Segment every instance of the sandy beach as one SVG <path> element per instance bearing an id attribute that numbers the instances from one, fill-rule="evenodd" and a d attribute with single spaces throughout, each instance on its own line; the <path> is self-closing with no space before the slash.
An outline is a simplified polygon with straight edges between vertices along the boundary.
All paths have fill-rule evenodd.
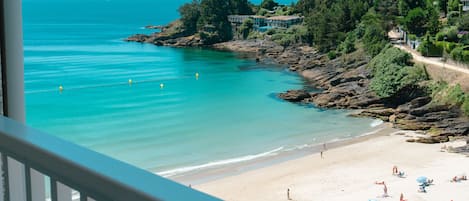
<path id="1" fill-rule="evenodd" d="M 327 149 L 323 154 L 323 160 L 318 152 L 307 156 L 232 176 L 194 186 L 194 188 L 226 200 L 240 201 L 247 200 L 266 200 L 270 201 L 281 200 L 287 200 L 287 189 L 290 189 L 290 196 L 292 200 L 330 201 L 334 200 L 339 201 L 400 200 L 400 193 L 404 193 L 404 198 L 410 201 L 469 201 L 469 181 L 450 182 L 451 178 L 457 175 L 469 174 L 469 158 L 461 154 L 449 153 L 440 149 L 443 145 L 455 147 L 464 145 L 465 141 L 458 141 L 441 144 L 418 144 L 405 142 L 410 136 L 415 134 L 411 132 L 397 131 L 393 129 L 386 129 L 373 137 L 369 137 L 357 142 L 350 143 L 343 146 Z M 416 179 L 421 176 L 425 176 L 434 180 L 433 184 L 426 188 L 427 193 L 419 193 Z M 392 169 L 394 165 L 405 172 L 406 178 L 400 178 L 392 174 Z M 386 183 L 389 197 L 383 197 L 383 185 L 376 185 L 377 181 Z"/>

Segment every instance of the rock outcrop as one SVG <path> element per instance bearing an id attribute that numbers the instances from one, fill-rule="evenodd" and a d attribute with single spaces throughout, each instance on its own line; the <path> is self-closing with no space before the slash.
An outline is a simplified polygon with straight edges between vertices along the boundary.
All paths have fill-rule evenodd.
<path id="1" fill-rule="evenodd" d="M 278 95 L 279 97 L 280 98 L 290 102 L 302 102 L 302 101 L 307 99 L 311 97 L 311 95 L 305 90 L 290 90 L 284 93 L 281 93 Z"/>

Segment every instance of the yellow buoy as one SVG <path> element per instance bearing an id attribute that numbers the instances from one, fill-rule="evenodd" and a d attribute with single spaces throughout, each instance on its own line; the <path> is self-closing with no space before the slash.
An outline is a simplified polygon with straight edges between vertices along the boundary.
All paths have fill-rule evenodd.
<path id="1" fill-rule="evenodd" d="M 61 93 L 64 89 L 62 85 L 59 86 L 59 90 Z"/>
<path id="2" fill-rule="evenodd" d="M 161 90 L 162 89 L 164 88 L 164 84 L 162 82 L 160 85 Z"/>
<path id="3" fill-rule="evenodd" d="M 132 79 L 129 79 L 128 82 L 129 85 L 132 85 L 133 82 Z"/>

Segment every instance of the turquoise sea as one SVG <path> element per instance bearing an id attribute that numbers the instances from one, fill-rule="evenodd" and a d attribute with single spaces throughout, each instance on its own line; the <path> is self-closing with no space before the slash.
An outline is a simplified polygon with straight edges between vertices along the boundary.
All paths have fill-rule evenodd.
<path id="1" fill-rule="evenodd" d="M 154 172 L 169 176 L 207 167 L 259 158 L 306 147 L 328 141 L 346 138 L 363 134 L 372 130 L 373 120 L 347 117 L 347 111 L 318 109 L 311 106 L 301 106 L 279 100 L 274 94 L 290 89 L 298 89 L 304 87 L 304 81 L 297 74 L 288 72 L 281 67 L 264 65 L 240 58 L 237 54 L 207 50 L 158 47 L 152 45 L 122 42 L 124 37 L 136 33 L 149 33 L 140 27 L 150 24 L 165 24 L 177 18 L 177 7 L 188 0 L 160 1 L 152 0 L 45 0 L 41 1 L 23 0 L 25 52 L 25 74 L 27 113 L 27 124 L 64 139 Z M 58 89 L 62 84 L 64 90 L 61 94 Z M 196 73 L 200 74 L 199 79 L 194 78 Z M 128 84 L 130 78 L 133 84 Z"/>

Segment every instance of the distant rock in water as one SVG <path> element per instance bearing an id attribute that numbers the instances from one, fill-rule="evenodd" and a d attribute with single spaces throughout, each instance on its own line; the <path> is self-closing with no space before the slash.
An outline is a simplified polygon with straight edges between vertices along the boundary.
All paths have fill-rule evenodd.
<path id="1" fill-rule="evenodd" d="M 305 100 L 306 99 L 310 98 L 311 96 L 307 91 L 303 90 L 290 90 L 284 93 L 281 93 L 277 96 L 280 98 L 287 101 L 292 102 L 301 102 Z"/>

